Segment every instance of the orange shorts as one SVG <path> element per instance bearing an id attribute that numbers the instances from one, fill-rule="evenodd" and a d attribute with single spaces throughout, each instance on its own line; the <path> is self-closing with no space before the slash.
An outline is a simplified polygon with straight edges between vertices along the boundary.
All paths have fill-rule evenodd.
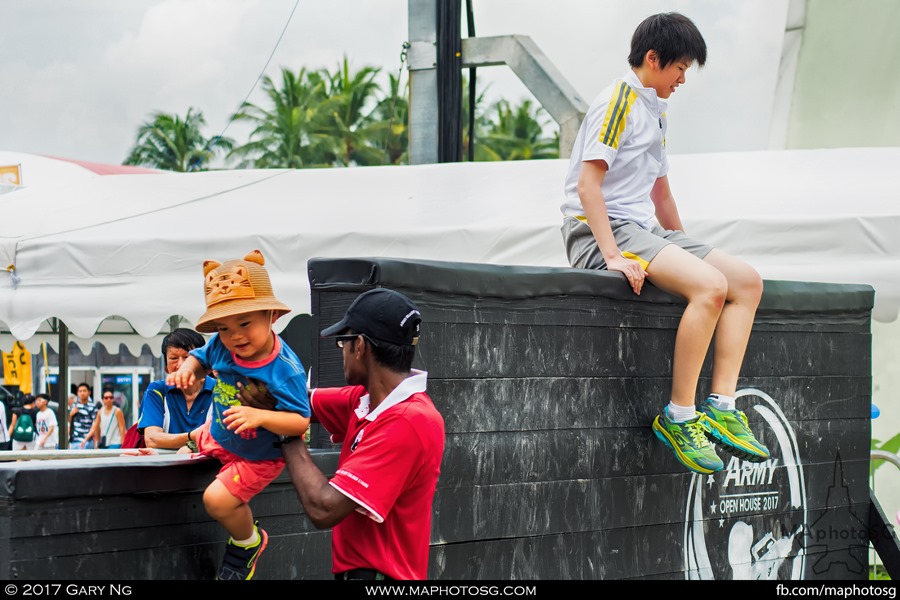
<path id="1" fill-rule="evenodd" d="M 285 464 L 284 459 L 268 460 L 249 460 L 234 454 L 222 447 L 219 443 L 215 441 L 210 432 L 210 421 L 207 421 L 199 431 L 196 441 L 200 453 L 216 459 L 222 463 L 222 467 L 216 477 L 232 495 L 246 503 L 261 491 L 283 471 Z"/>

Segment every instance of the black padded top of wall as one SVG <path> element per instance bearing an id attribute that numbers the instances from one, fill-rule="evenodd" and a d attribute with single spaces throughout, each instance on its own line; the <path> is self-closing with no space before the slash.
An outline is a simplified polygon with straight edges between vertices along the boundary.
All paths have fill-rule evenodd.
<path id="1" fill-rule="evenodd" d="M 185 454 L 164 454 L 166 455 L 133 457 L 123 456 L 6 462 L 0 463 L 0 503 L 31 499 L 48 500 L 87 496 L 129 495 L 147 493 L 160 494 L 204 489 L 222 466 L 217 460 Z M 314 449 L 311 453 L 315 462 L 324 473 L 332 474 L 337 467 L 338 451 Z M 291 481 L 286 472 L 278 477 L 285 481 Z"/>
<path id="2" fill-rule="evenodd" d="M 317 258 L 309 259 L 308 272 L 311 289 L 326 290 L 364 290 L 373 287 L 398 287 L 426 292 L 447 293 L 480 297 L 529 298 L 544 296 L 598 296 L 612 299 L 667 304 L 684 304 L 683 300 L 650 285 L 644 287 L 640 296 L 634 294 L 621 273 L 560 267 L 514 266 L 407 259 L 369 257 L 351 258 Z M 871 285 L 766 280 L 759 311 L 829 313 L 871 310 L 874 305 L 874 289 Z"/>

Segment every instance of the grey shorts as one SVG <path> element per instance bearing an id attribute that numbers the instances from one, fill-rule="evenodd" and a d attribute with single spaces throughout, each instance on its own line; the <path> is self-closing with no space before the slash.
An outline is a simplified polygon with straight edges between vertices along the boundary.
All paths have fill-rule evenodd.
<path id="1" fill-rule="evenodd" d="M 694 240 L 678 230 L 666 230 L 655 224 L 651 230 L 646 230 L 633 222 L 621 220 L 611 220 L 610 223 L 615 240 L 623 256 L 638 261 L 644 270 L 662 248 L 672 243 L 702 259 L 712 251 L 712 247 Z M 579 268 L 606 270 L 606 264 L 598 245 L 588 224 L 574 217 L 565 216 L 561 227 L 561 231 L 570 265 Z"/>

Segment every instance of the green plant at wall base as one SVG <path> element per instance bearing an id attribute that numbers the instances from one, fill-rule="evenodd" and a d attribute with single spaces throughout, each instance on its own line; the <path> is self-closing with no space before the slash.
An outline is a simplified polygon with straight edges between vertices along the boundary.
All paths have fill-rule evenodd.
<path id="1" fill-rule="evenodd" d="M 873 439 L 871 445 L 871 450 L 881 450 L 897 454 L 900 449 L 900 432 L 882 444 L 880 440 L 876 439 Z M 886 462 L 882 460 L 870 461 L 870 476 L 874 474 L 875 470 L 882 466 Z"/>
<path id="2" fill-rule="evenodd" d="M 900 449 L 900 432 L 882 444 L 880 440 L 873 438 L 871 444 L 871 450 L 880 450 L 896 454 Z M 891 578 L 884 568 L 880 565 L 874 565 L 869 570 L 869 580 L 891 580 Z M 874 476 L 874 471 L 888 461 L 880 460 L 870 460 L 870 478 Z"/>

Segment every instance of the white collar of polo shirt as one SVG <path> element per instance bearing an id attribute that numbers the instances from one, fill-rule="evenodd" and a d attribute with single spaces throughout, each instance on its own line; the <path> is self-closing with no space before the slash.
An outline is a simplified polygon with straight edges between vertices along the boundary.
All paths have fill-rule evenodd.
<path id="1" fill-rule="evenodd" d="M 633 70 L 629 69 L 623 79 L 638 95 L 648 109 L 655 115 L 662 115 L 667 109 L 668 104 L 666 100 L 659 98 L 655 89 L 646 87 L 641 82 L 637 75 Z"/>
<path id="2" fill-rule="evenodd" d="M 370 421 L 374 421 L 382 412 L 404 401 L 414 394 L 424 392 L 427 385 L 427 372 L 414 369 L 412 369 L 409 376 L 394 389 L 374 411 L 369 412 L 370 397 L 368 393 L 360 398 L 360 404 L 356 411 L 357 418 L 365 418 Z"/>

